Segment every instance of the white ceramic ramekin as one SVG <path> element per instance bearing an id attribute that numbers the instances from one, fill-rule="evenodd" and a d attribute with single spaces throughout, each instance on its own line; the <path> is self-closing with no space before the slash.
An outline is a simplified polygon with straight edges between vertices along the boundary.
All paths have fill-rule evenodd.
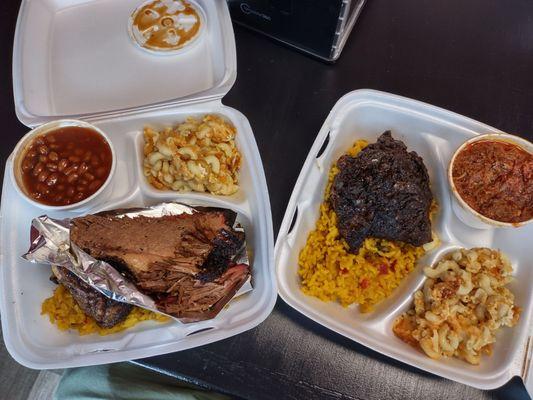
<path id="1" fill-rule="evenodd" d="M 11 176 L 17 191 L 26 201 L 39 208 L 47 210 L 62 211 L 75 209 L 88 208 L 93 205 L 106 193 L 114 174 L 116 166 L 116 155 L 112 144 L 103 131 L 93 125 L 83 121 L 77 120 L 62 119 L 44 124 L 32 130 L 20 139 L 13 152 L 13 162 L 11 170 Z M 107 178 L 101 187 L 92 195 L 76 203 L 62 206 L 54 206 L 41 203 L 30 197 L 22 181 L 21 164 L 28 147 L 34 138 L 61 127 L 67 127 L 70 126 L 77 126 L 92 129 L 102 136 L 111 149 L 112 159 L 111 169 Z"/>
<path id="2" fill-rule="evenodd" d="M 533 219 L 516 223 L 503 222 L 491 219 L 481 214 L 468 205 L 462 198 L 458 192 L 453 181 L 452 172 L 453 164 L 458 154 L 468 145 L 475 142 L 485 140 L 493 140 L 506 142 L 514 144 L 533 154 L 533 144 L 525 139 L 513 135 L 502 133 L 480 135 L 472 138 L 466 141 L 456 150 L 451 159 L 448 169 L 448 180 L 452 193 L 452 208 L 457 217 L 464 223 L 472 227 L 479 229 L 488 229 L 497 227 L 514 228 L 522 226 L 527 224 L 533 222 Z"/>

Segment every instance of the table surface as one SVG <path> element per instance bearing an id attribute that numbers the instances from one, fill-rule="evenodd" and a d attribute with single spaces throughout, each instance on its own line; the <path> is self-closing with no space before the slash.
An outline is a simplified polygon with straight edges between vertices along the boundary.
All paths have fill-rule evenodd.
<path id="1" fill-rule="evenodd" d="M 333 65 L 324 64 L 239 27 L 235 28 L 238 63 L 238 79 L 223 103 L 244 112 L 252 125 L 263 161 L 269 187 L 275 233 L 279 228 L 288 200 L 304 160 L 325 118 L 339 97 L 353 89 L 368 88 L 382 90 L 430 103 L 486 123 L 504 131 L 518 133 L 532 140 L 533 133 L 533 2 L 526 0 L 368 0 L 339 61 Z M 529 399 L 520 379 L 516 378 L 498 390 L 485 392 L 443 379 L 387 358 L 324 328 L 296 312 L 279 299 L 273 313 L 258 327 L 236 337 L 196 349 L 142 360 L 138 363 L 184 380 L 239 397 L 258 399 L 298 398 L 305 399 L 425 399 L 429 397 L 436 399 Z M 12 98 L 10 54 L 19 2 L 10 0 L 3 3 L 0 48 L 2 56 L 0 86 L 2 93 L 0 108 L 3 124 L 1 155 L 2 166 L 18 139 L 28 130 L 15 117 Z"/>

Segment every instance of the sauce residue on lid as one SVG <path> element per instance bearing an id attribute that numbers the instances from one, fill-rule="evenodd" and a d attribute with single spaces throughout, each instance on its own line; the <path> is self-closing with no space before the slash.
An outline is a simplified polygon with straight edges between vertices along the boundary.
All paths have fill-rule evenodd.
<path id="1" fill-rule="evenodd" d="M 452 166 L 452 174 L 453 182 L 460 197 L 473 209 L 484 216 L 497 221 L 509 223 L 518 223 L 527 221 L 533 218 L 533 155 L 514 143 L 500 140 L 492 140 L 487 139 L 473 142 L 469 144 L 457 154 Z"/>
<path id="2" fill-rule="evenodd" d="M 25 192 L 31 198 L 40 203 L 53 206 L 64 206 L 80 202 L 98 191 L 108 178 L 112 165 L 112 154 L 110 146 L 103 136 L 93 129 L 77 126 L 64 126 L 35 137 L 27 146 L 20 165 L 20 171 Z"/>
<path id="3" fill-rule="evenodd" d="M 180 49 L 190 43 L 199 34 L 201 26 L 201 20 L 199 11 L 192 4 L 185 0 L 155 0 L 140 6 L 135 10 L 130 19 L 132 35 L 139 45 L 147 49 L 157 51 L 166 52 Z"/>

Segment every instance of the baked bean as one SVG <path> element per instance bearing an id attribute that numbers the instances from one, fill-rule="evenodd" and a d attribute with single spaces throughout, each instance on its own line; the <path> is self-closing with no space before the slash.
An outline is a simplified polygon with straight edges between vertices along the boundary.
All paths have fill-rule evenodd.
<path id="1" fill-rule="evenodd" d="M 49 150 L 47 146 L 43 144 L 38 147 L 38 152 L 43 155 L 47 155 L 49 152 Z"/>
<path id="2" fill-rule="evenodd" d="M 57 187 L 57 191 L 64 192 L 66 188 L 64 184 L 59 184 Z"/>
<path id="3" fill-rule="evenodd" d="M 75 194 L 74 199 L 76 202 L 80 201 L 86 197 L 84 192 L 79 192 Z"/>
<path id="4" fill-rule="evenodd" d="M 102 181 L 100 180 L 96 180 L 92 182 L 91 182 L 88 188 L 92 191 L 96 191 L 102 184 Z"/>
<path id="5" fill-rule="evenodd" d="M 72 183 L 76 182 L 79 178 L 79 175 L 76 173 L 72 173 L 67 176 L 67 182 L 72 184 Z"/>
<path id="6" fill-rule="evenodd" d="M 47 195 L 50 193 L 50 189 L 44 184 L 42 183 L 38 183 L 40 184 L 37 184 L 36 188 L 39 193 L 41 193 L 41 195 Z"/>
<path id="7" fill-rule="evenodd" d="M 100 161 L 98 157 L 96 155 L 92 155 L 94 156 L 91 156 L 91 165 L 94 167 L 96 167 L 100 165 Z"/>
<path id="8" fill-rule="evenodd" d="M 76 186 L 76 191 L 79 192 L 84 192 L 86 190 L 86 186 L 84 185 L 82 185 L 80 184 Z"/>
<path id="9" fill-rule="evenodd" d="M 64 197 L 62 194 L 59 194 L 54 197 L 54 201 L 58 203 L 62 202 L 62 201 Z"/>
<path id="10" fill-rule="evenodd" d="M 86 152 L 83 158 L 83 160 L 87 162 L 90 161 L 90 160 L 92 156 L 92 152 L 90 150 Z"/>
<path id="11" fill-rule="evenodd" d="M 79 163 L 81 160 L 81 158 L 77 156 L 70 156 L 68 157 L 69 161 L 70 161 L 74 163 Z"/>
<path id="12" fill-rule="evenodd" d="M 66 195 L 69 197 L 73 197 L 75 193 L 75 191 L 73 187 L 71 186 L 67 188 Z"/>
<path id="13" fill-rule="evenodd" d="M 45 142 L 42 136 L 40 136 L 35 139 L 35 145 L 40 146 L 40 145 L 44 145 L 45 143 Z"/>
<path id="14" fill-rule="evenodd" d="M 74 150 L 74 154 L 77 156 L 82 156 L 84 154 L 84 150 L 80 148 L 77 148 Z"/>
<path id="15" fill-rule="evenodd" d="M 55 144 L 50 144 L 49 146 L 51 150 L 56 150 L 60 149 L 60 145 L 53 143 Z"/>
<path id="16" fill-rule="evenodd" d="M 35 178 L 36 177 L 44 170 L 45 166 L 45 164 L 41 162 L 38 162 L 36 166 L 33 169 L 32 174 Z"/>
<path id="17" fill-rule="evenodd" d="M 32 159 L 36 157 L 37 154 L 35 150 L 31 150 L 26 154 L 26 158 L 32 158 Z"/>
<path id="18" fill-rule="evenodd" d="M 24 172 L 26 172 L 33 169 L 35 165 L 34 166 L 34 161 L 30 159 L 24 159 L 24 161 L 22 163 L 22 168 Z"/>
<path id="19" fill-rule="evenodd" d="M 53 151 L 48 154 L 48 156 L 49 160 L 54 162 L 57 161 L 58 161 L 59 157 L 57 153 L 54 151 Z"/>
<path id="20" fill-rule="evenodd" d="M 47 162 L 46 167 L 49 171 L 53 172 L 57 171 L 58 167 L 57 164 L 53 163 L 48 163 Z"/>
<path id="21" fill-rule="evenodd" d="M 44 137 L 46 142 L 51 143 L 55 143 L 57 140 L 54 135 L 50 134 L 51 135 L 47 135 Z"/>
<path id="22" fill-rule="evenodd" d="M 45 163 L 46 163 L 48 159 L 47 159 L 46 155 L 39 155 L 39 161 Z"/>
<path id="23" fill-rule="evenodd" d="M 42 171 L 38 176 L 37 178 L 39 182 L 45 182 L 48 177 L 51 174 L 47 171 Z"/>
<path id="24" fill-rule="evenodd" d="M 89 181 L 93 181 L 95 179 L 94 175 L 91 175 L 93 174 L 86 172 L 88 173 L 86 173 L 82 176 Z"/>
<path id="25" fill-rule="evenodd" d="M 82 162 L 79 167 L 78 172 L 79 174 L 83 174 L 88 171 L 89 167 L 85 162 Z"/>
<path id="26" fill-rule="evenodd" d="M 68 165 L 68 160 L 63 158 L 63 159 L 60 160 L 58 164 L 58 169 L 59 171 L 63 171 Z"/>
<path id="27" fill-rule="evenodd" d="M 64 170 L 64 174 L 67 175 L 67 176 L 72 174 L 73 173 L 77 172 L 79 166 L 77 165 L 79 164 L 73 164 L 69 166 Z"/>
<path id="28" fill-rule="evenodd" d="M 57 173 L 53 173 L 47 178 L 46 183 L 48 186 L 52 186 L 56 185 L 59 179 L 59 174 Z"/>
<path id="29" fill-rule="evenodd" d="M 87 181 L 87 180 L 83 178 L 79 180 L 79 183 L 83 185 L 88 185 L 89 181 Z"/>
<path id="30" fill-rule="evenodd" d="M 101 167 L 97 168 L 95 173 L 99 178 L 103 178 L 106 174 L 106 170 L 105 167 Z"/>
<path id="31" fill-rule="evenodd" d="M 66 150 L 70 150 L 74 149 L 75 146 L 73 142 L 69 142 L 66 147 L 68 149 Z"/>

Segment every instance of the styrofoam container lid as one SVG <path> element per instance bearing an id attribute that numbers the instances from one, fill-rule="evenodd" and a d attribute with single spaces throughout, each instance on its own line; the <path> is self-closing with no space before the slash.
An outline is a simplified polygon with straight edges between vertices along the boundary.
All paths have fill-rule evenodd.
<path id="1" fill-rule="evenodd" d="M 21 122 L 28 126 L 35 126 L 55 119 L 74 118 L 89 119 L 109 114 L 123 114 L 155 108 L 160 108 L 222 98 L 230 89 L 236 78 L 236 54 L 234 37 L 228 10 L 224 0 L 196 0 L 195 4 L 200 8 L 205 17 L 203 32 L 190 46 L 186 46 L 176 55 L 159 55 L 142 50 L 131 38 L 128 31 L 129 18 L 143 0 L 116 0 L 110 1 L 80 0 L 22 0 L 15 35 L 13 62 L 13 77 L 16 114 Z"/>

